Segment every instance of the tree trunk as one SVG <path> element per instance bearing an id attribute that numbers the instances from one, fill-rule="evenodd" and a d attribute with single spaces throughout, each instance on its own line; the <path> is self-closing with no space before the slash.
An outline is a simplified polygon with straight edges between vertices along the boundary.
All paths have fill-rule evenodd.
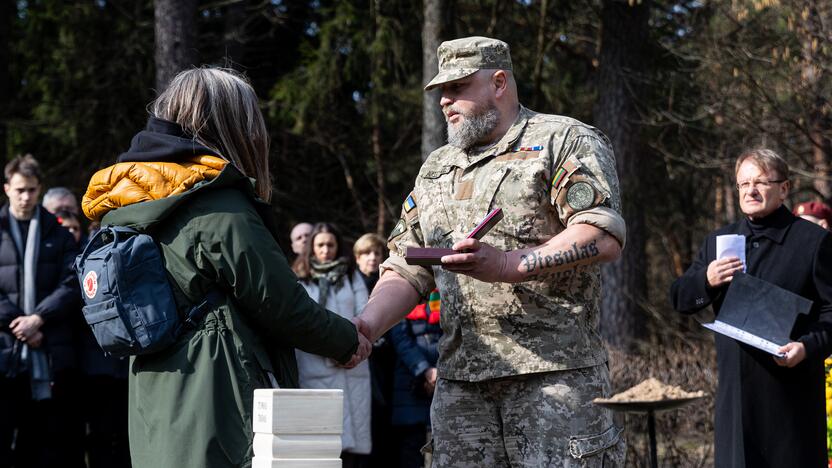
<path id="1" fill-rule="evenodd" d="M 154 5 L 155 27 L 155 42 L 156 86 L 158 92 L 164 90 L 172 78 L 179 72 L 197 63 L 197 55 L 195 47 L 197 1 L 193 0 L 155 0 Z"/>
<path id="2" fill-rule="evenodd" d="M 438 69 L 437 49 L 441 41 L 442 26 L 445 6 L 445 0 L 424 0 L 423 4 L 424 14 L 424 19 L 422 35 L 423 65 L 423 84 L 427 84 L 436 74 Z M 423 162 L 431 152 L 445 143 L 445 120 L 439 105 L 440 89 L 435 89 L 423 94 L 423 118 L 421 148 Z"/>
<path id="3" fill-rule="evenodd" d="M 832 197 L 832 139 L 829 138 L 832 133 L 832 125 L 829 117 L 825 115 L 823 110 L 824 104 L 820 104 L 818 109 L 812 115 L 813 122 L 812 123 L 811 134 L 813 154 L 813 161 L 814 171 L 817 176 L 813 181 L 815 190 L 828 202 Z"/>
<path id="4" fill-rule="evenodd" d="M 7 142 L 7 123 L 11 116 L 9 110 L 13 93 L 11 89 L 12 81 L 10 75 L 11 51 L 11 32 L 14 19 L 17 13 L 17 2 L 6 1 L 0 3 L 0 64 L 4 64 L 0 69 L 0 156 L 5 160 L 9 159 L 6 153 L 8 147 Z"/>
<path id="5" fill-rule="evenodd" d="M 548 0 L 542 0 L 539 13 L 538 31 L 537 32 L 535 61 L 533 75 L 533 88 L 534 92 L 532 101 L 533 109 L 540 109 L 542 105 L 542 66 L 544 57 L 548 48 L 545 39 L 546 34 Z"/>
<path id="6" fill-rule="evenodd" d="M 245 47 L 244 41 L 247 19 L 246 2 L 240 1 L 226 5 L 224 12 L 224 30 L 222 43 L 224 48 L 224 67 L 235 69 L 241 69 L 240 64 L 247 65 L 243 63 L 243 55 L 245 51 Z"/>
<path id="7" fill-rule="evenodd" d="M 646 230 L 642 207 L 643 161 L 645 154 L 639 133 L 637 101 L 642 84 L 639 76 L 647 67 L 649 1 L 629 2 L 604 0 L 601 14 L 602 27 L 598 77 L 598 100 L 594 109 L 595 123 L 611 139 L 616 156 L 616 165 L 620 183 L 623 213 L 627 226 L 627 244 L 619 261 L 602 266 L 603 284 L 601 326 L 602 335 L 612 346 L 622 349 L 633 349 L 640 339 L 646 337 L 646 314 L 642 307 L 647 295 L 647 280 L 645 244 Z"/>
<path id="8" fill-rule="evenodd" d="M 370 95 L 371 129 L 371 147 L 376 170 L 377 208 L 377 215 L 375 231 L 380 236 L 385 236 L 387 213 L 384 196 L 386 189 L 384 173 L 380 111 L 382 97 L 379 95 L 384 85 L 381 81 L 381 76 L 383 61 L 378 48 L 373 48 L 371 59 L 371 75 L 372 91 Z M 375 28 L 375 35 L 374 42 L 379 41 L 381 6 L 381 0 L 374 0 L 372 4 L 372 12 Z"/>
<path id="9" fill-rule="evenodd" d="M 832 195 L 832 142 L 829 137 L 832 132 L 832 116 L 828 115 L 828 98 L 823 91 L 827 76 L 826 68 L 821 65 L 825 62 L 822 51 L 823 43 L 828 36 L 829 22 L 832 18 L 827 7 L 820 7 L 814 2 L 800 2 L 800 6 L 802 23 L 798 29 L 801 40 L 803 63 L 801 77 L 806 88 L 811 94 L 809 98 L 811 102 L 807 111 L 809 118 L 809 132 L 812 148 L 812 164 L 816 176 L 813 181 L 814 188 L 824 199 L 829 200 Z"/>

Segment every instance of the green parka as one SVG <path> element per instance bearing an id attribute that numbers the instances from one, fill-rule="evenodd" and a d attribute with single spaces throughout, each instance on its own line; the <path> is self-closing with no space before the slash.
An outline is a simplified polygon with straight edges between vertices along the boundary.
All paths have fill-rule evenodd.
<path id="1" fill-rule="evenodd" d="M 129 419 L 130 448 L 134 467 L 161 468 L 181 468 L 248 467 L 252 456 L 252 411 L 253 389 L 271 387 L 267 372 L 272 372 L 282 388 L 298 387 L 294 348 L 346 362 L 356 350 L 358 342 L 355 325 L 316 304 L 301 287 L 257 209 L 250 181 L 229 163 L 215 179 L 202 181 L 181 194 L 130 204 L 108 212 L 101 223 L 123 225 L 149 232 L 160 245 L 176 294 L 184 308 L 201 301 L 209 290 L 218 289 L 226 293 L 221 305 L 207 315 L 197 329 L 182 336 L 173 346 L 159 353 L 130 359 Z M 137 163 L 128 172 L 135 173 L 144 163 Z"/>

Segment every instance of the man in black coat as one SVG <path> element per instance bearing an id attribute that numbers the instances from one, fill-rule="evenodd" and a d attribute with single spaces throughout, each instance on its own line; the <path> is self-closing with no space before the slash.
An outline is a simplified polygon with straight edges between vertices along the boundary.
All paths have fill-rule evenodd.
<path id="1" fill-rule="evenodd" d="M 55 217 L 37 204 L 42 182 L 39 167 L 32 156 L 17 157 L 6 165 L 4 190 L 9 200 L 0 210 L 0 467 L 71 467 L 84 466 L 80 440 L 82 428 L 76 413 L 75 360 L 72 314 L 77 312 L 80 302 L 80 289 L 70 267 L 78 251 L 74 239 L 68 231 L 59 225 Z"/>
<path id="2" fill-rule="evenodd" d="M 734 274 L 744 267 L 737 257 L 716 259 L 716 236 L 728 234 L 740 234 L 746 237 L 746 272 L 811 300 L 813 304 L 810 315 L 800 315 L 791 333 L 792 341 L 779 348 L 786 357 L 778 358 L 719 334 L 715 335 L 719 375 L 716 403 L 715 440 L 715 466 L 736 468 L 749 467 L 826 467 L 826 446 L 824 360 L 832 350 L 832 236 L 820 227 L 794 216 L 783 204 L 789 192 L 789 169 L 784 160 L 772 150 L 760 149 L 746 152 L 738 158 L 735 169 L 741 209 L 746 218 L 715 231 L 707 236 L 694 263 L 671 287 L 671 299 L 676 310 L 685 313 L 693 313 L 711 304 L 718 318 L 725 293 Z"/>

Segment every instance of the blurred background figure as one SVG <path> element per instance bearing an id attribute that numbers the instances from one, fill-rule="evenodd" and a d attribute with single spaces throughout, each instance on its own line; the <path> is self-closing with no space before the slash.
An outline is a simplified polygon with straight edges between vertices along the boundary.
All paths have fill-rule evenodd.
<path id="1" fill-rule="evenodd" d="M 387 333 L 373 343 L 373 350 L 369 360 L 371 376 L 372 404 L 371 432 L 373 449 L 369 459 L 368 468 L 392 468 L 391 461 L 397 457 L 396 442 L 393 436 L 391 423 L 392 409 L 393 376 L 396 359 L 396 354 Z M 353 252 L 360 275 L 364 281 L 368 291 L 371 293 L 379 277 L 379 266 L 386 256 L 385 241 L 381 236 L 373 233 L 367 233 L 358 238 L 353 247 Z"/>
<path id="2" fill-rule="evenodd" d="M 75 338 L 75 345 L 80 371 L 80 390 L 77 402 L 80 416 L 85 426 L 84 435 L 84 447 L 88 468 L 127 468 L 131 466 L 127 431 L 128 397 L 128 360 L 105 355 L 101 350 L 83 316 L 79 307 L 72 324 Z M 48 189 L 47 194 L 53 194 L 48 207 L 59 208 L 54 214 L 60 224 L 70 232 L 81 251 L 89 240 L 82 228 L 76 198 L 72 193 L 61 187 Z"/>
<path id="3" fill-rule="evenodd" d="M 308 238 L 313 228 L 312 224 L 304 222 L 296 224 L 291 230 L 290 233 L 291 247 L 293 256 L 297 257 L 302 253 Z"/>
<path id="4" fill-rule="evenodd" d="M 78 214 L 68 211 L 60 210 L 53 213 L 57 219 L 59 224 L 68 230 L 80 248 L 82 245 L 82 237 L 83 231 L 81 225 L 80 218 Z"/>
<path id="5" fill-rule="evenodd" d="M 78 252 L 76 243 L 70 234 L 59 225 L 55 217 L 38 204 L 42 186 L 42 174 L 39 163 L 30 155 L 14 157 L 6 166 L 4 190 L 8 200 L 0 209 L 0 406 L 0 466 L 31 467 L 80 467 L 84 465 L 82 443 L 83 431 L 78 412 L 77 398 L 79 386 L 72 325 L 80 308 L 80 288 L 70 266 Z"/>
<path id="6" fill-rule="evenodd" d="M 797 204 L 793 210 L 793 214 L 814 223 L 819 225 L 825 229 L 829 230 L 832 223 L 832 208 L 831 208 L 823 202 L 813 201 Z"/>
<path id="7" fill-rule="evenodd" d="M 425 466 L 425 461 L 420 451 L 421 447 L 429 440 L 430 420 L 430 407 L 437 378 L 438 342 L 442 335 L 440 324 L 440 298 L 439 291 L 435 289 L 431 292 L 427 302 L 416 307 L 398 324 L 389 333 L 398 357 L 394 377 L 393 409 L 392 420 L 397 448 L 397 452 L 395 460 L 400 468 L 415 468 Z"/>
<path id="8" fill-rule="evenodd" d="M 60 211 L 68 211 L 76 215 L 80 215 L 80 210 L 77 198 L 74 193 L 65 187 L 59 187 L 61 186 L 48 189 L 44 195 L 42 203 L 43 207 L 52 214 L 54 214 Z"/>
<path id="9" fill-rule="evenodd" d="M 329 310 L 349 320 L 361 313 L 368 300 L 368 292 L 360 273 L 356 269 L 343 239 L 335 226 L 328 223 L 316 223 L 301 253 L 295 261 L 292 268 L 310 297 Z M 330 359 L 296 350 L 300 388 L 342 389 L 344 393 L 344 418 L 342 440 L 342 452 L 343 468 L 366 467 L 371 448 L 371 392 L 369 364 L 365 361 L 351 369 L 340 367 Z"/>
<path id="10" fill-rule="evenodd" d="M 368 292 L 372 291 L 379 277 L 379 267 L 385 256 L 384 239 L 379 235 L 372 233 L 368 233 L 361 236 L 355 243 L 353 247 L 353 251 L 358 269 L 367 288 Z"/>

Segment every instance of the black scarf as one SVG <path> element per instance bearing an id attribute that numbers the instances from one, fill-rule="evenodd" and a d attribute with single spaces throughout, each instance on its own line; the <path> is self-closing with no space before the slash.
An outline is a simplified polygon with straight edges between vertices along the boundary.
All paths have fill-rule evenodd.
<path id="1" fill-rule="evenodd" d="M 326 307 L 326 301 L 330 287 L 335 286 L 339 286 L 348 271 L 349 263 L 347 258 L 343 257 L 327 262 L 321 263 L 313 259 L 310 261 L 310 277 L 318 282 L 319 292 L 318 303 L 322 306 Z"/>

